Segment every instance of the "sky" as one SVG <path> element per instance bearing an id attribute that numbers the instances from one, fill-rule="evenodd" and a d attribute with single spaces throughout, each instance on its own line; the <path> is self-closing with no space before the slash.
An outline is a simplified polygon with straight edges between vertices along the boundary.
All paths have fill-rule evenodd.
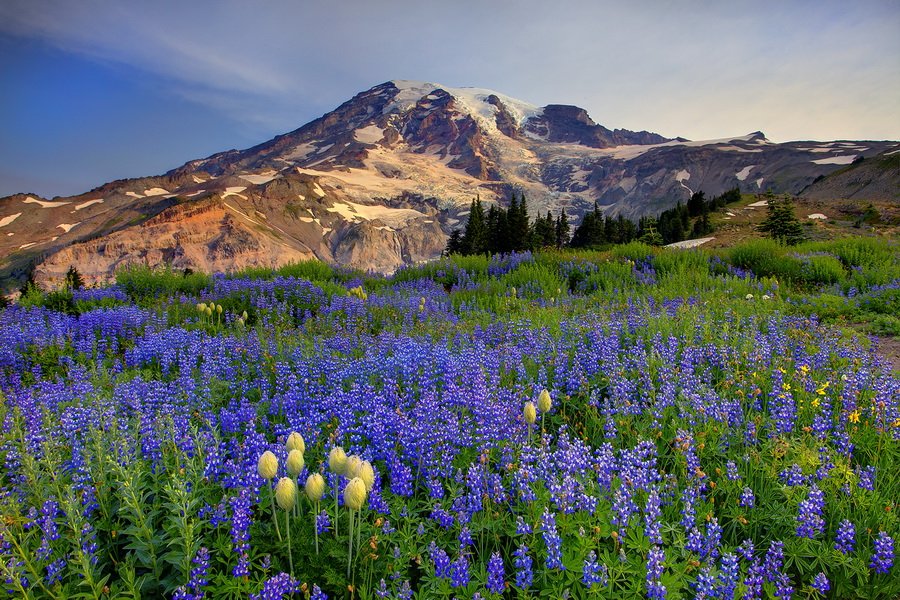
<path id="1" fill-rule="evenodd" d="M 525 0 L 260 0 L 256 1 L 4 0 L 0 5 L 0 196 L 29 191 L 46 197 L 80 194 L 111 180 L 160 174 L 193 159 L 234 148 L 246 148 L 299 127 L 374 85 L 393 79 L 423 80 L 451 86 L 488 88 L 537 105 L 572 104 L 584 107 L 595 121 L 611 128 L 642 130 L 699 140 L 763 131 L 771 141 L 900 139 L 900 0 L 683 0 L 679 1 Z"/>

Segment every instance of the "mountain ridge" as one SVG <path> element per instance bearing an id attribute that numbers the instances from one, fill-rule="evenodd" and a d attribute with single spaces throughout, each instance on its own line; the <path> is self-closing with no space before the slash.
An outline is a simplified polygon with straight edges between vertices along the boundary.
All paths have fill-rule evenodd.
<path id="1" fill-rule="evenodd" d="M 469 202 L 477 196 L 488 202 L 505 202 L 513 192 L 527 196 L 530 213 L 565 210 L 573 220 L 597 203 L 606 213 L 634 218 L 667 209 L 699 190 L 714 195 L 736 186 L 745 192 L 800 193 L 825 176 L 852 163 L 900 148 L 895 141 L 771 142 L 760 132 L 713 140 L 666 138 L 653 132 L 610 129 L 593 121 L 585 109 L 560 103 L 539 107 L 488 89 L 451 87 L 426 82 L 392 80 L 358 93 L 332 111 L 293 130 L 243 150 L 232 149 L 187 162 L 161 175 L 108 182 L 80 195 L 47 200 L 31 194 L 0 198 L 0 253 L 10 274 L 27 262 L 37 262 L 37 275 L 49 282 L 59 279 L 72 263 L 91 281 L 106 280 L 122 264 L 167 262 L 177 268 L 232 269 L 252 265 L 275 265 L 304 256 L 385 272 L 439 255 L 451 230 L 463 225 Z M 210 201 L 217 207 L 204 220 L 170 208 Z M 212 228 L 197 235 L 174 235 L 177 228 Z M 159 229 L 159 219 L 168 219 L 169 228 Z"/>

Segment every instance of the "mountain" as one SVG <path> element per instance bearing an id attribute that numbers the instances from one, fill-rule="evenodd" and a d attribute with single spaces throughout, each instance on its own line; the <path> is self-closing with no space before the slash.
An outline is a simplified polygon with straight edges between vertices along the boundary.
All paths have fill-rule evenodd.
<path id="1" fill-rule="evenodd" d="M 114 181 L 77 196 L 50 200 L 24 193 L 0 199 L 0 251 L 7 276 L 35 262 L 38 280 L 57 281 L 74 264 L 89 282 L 108 279 L 117 267 L 137 262 L 218 271 L 254 265 L 271 266 L 314 256 L 326 261 L 385 272 L 439 255 L 452 228 L 462 226 L 471 199 L 507 202 L 512 192 L 526 194 L 530 213 L 566 210 L 573 220 L 596 203 L 606 212 L 635 218 L 667 209 L 700 189 L 712 196 L 738 185 L 743 192 L 800 192 L 861 157 L 868 158 L 898 149 L 897 142 L 808 142 L 772 143 L 761 133 L 704 141 L 666 138 L 646 131 L 612 130 L 594 122 L 582 108 L 565 105 L 538 107 L 489 90 L 450 87 L 424 82 L 391 81 L 362 92 L 332 111 L 294 131 L 243 151 L 232 150 L 189 162 L 160 176 Z"/>

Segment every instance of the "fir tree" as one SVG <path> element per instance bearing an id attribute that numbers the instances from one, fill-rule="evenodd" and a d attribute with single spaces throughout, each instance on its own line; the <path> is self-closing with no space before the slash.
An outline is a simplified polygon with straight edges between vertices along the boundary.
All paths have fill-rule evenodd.
<path id="1" fill-rule="evenodd" d="M 466 255 L 477 254 L 484 254 L 487 250 L 487 234 L 484 211 L 481 203 L 480 198 L 476 198 L 471 204 L 468 218 L 460 249 L 462 254 Z"/>
<path id="2" fill-rule="evenodd" d="M 73 290 L 78 290 L 83 288 L 84 284 L 82 276 L 74 265 L 71 265 L 66 273 L 64 283 L 66 289 Z"/>
<path id="3" fill-rule="evenodd" d="M 570 238 L 570 227 L 565 209 L 563 209 L 557 219 L 555 225 L 555 240 L 557 249 L 569 244 Z"/>
<path id="4" fill-rule="evenodd" d="M 539 248 L 552 247 L 556 246 L 556 233 L 554 221 L 551 213 L 549 209 L 545 217 L 538 216 L 534 224 L 533 239 L 533 246 Z"/>
<path id="5" fill-rule="evenodd" d="M 790 197 L 777 198 L 769 192 L 768 197 L 768 212 L 766 220 L 758 227 L 759 231 L 768 233 L 770 237 L 788 245 L 794 245 L 802 241 L 804 237 L 801 225 L 794 213 L 793 202 Z"/>
<path id="6" fill-rule="evenodd" d="M 449 237 L 444 253 L 447 256 L 454 254 L 460 254 L 462 249 L 462 231 L 458 228 L 454 228 Z"/>

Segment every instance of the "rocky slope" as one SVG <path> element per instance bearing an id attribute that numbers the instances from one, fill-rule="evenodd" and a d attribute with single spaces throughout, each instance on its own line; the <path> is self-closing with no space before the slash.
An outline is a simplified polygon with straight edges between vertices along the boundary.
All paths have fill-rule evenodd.
<path id="1" fill-rule="evenodd" d="M 471 199 L 505 202 L 513 192 L 526 194 L 531 213 L 566 210 L 574 220 L 597 202 L 606 212 L 634 217 L 666 209 L 701 189 L 711 196 L 738 185 L 744 192 L 800 192 L 861 156 L 867 158 L 900 148 L 896 142 L 796 142 L 774 145 L 761 133 L 708 141 L 669 140 L 653 133 L 612 130 L 593 122 L 582 108 L 560 105 L 537 107 L 491 91 L 394 80 L 371 88 L 303 127 L 246 150 L 232 150 L 190 162 L 161 176 L 111 182 L 76 197 L 47 200 L 30 194 L 0 198 L 0 274 L 15 274 L 34 262 L 39 279 L 53 283 L 73 264 L 91 281 L 107 280 L 119 265 L 137 262 L 219 271 L 264 264 L 275 265 L 309 256 L 358 268 L 389 272 L 402 265 L 435 257 L 444 246 L 447 233 L 462 224 Z"/>

